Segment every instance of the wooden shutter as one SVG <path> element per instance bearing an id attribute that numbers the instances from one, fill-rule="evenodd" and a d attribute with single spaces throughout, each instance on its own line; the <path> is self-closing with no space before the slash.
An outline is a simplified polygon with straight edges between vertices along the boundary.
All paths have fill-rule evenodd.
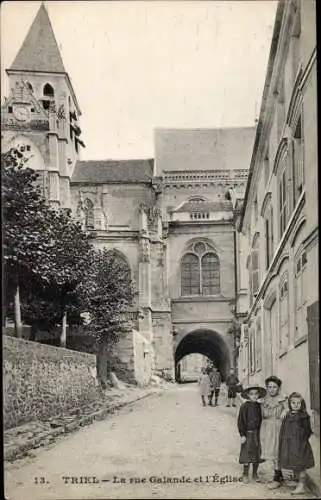
<path id="1" fill-rule="evenodd" d="M 307 308 L 308 335 L 309 355 L 309 367 L 310 389 L 311 408 L 316 411 L 320 413 L 320 400 L 319 377 L 319 302 L 317 301 Z"/>

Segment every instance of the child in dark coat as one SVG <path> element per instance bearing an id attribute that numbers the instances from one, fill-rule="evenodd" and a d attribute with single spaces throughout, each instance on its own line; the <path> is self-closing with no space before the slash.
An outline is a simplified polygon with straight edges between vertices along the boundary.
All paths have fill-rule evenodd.
<path id="1" fill-rule="evenodd" d="M 239 460 L 239 464 L 243 464 L 243 483 L 249 483 L 249 472 L 250 464 L 253 464 L 253 474 L 252 478 L 259 483 L 258 470 L 259 464 L 262 462 L 261 455 L 260 431 L 262 420 L 261 406 L 257 400 L 265 396 L 266 392 L 264 388 L 257 386 L 251 386 L 244 390 L 242 394 L 242 398 L 247 400 L 240 407 L 238 418 L 238 428 L 241 438 L 241 448 Z"/>
<path id="2" fill-rule="evenodd" d="M 294 392 L 290 395 L 288 400 L 289 404 L 289 410 L 281 425 L 279 440 L 279 462 L 282 469 L 291 470 L 298 475 L 299 483 L 297 487 L 291 494 L 300 494 L 305 491 L 306 469 L 314 467 L 314 459 L 312 449 L 309 440 L 312 433 L 310 418 L 306 410 L 306 405 L 304 400 L 299 393 Z"/>

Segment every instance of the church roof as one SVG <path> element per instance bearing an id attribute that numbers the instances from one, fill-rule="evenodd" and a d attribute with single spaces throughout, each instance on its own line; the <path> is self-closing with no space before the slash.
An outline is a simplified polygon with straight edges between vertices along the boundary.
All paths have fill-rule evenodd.
<path id="1" fill-rule="evenodd" d="M 194 200 L 189 200 L 177 209 L 173 211 L 178 212 L 191 212 L 195 213 L 200 212 L 212 212 L 217 211 L 221 212 L 226 211 L 230 211 L 233 209 L 231 201 L 227 200 L 200 201 Z"/>
<path id="2" fill-rule="evenodd" d="M 255 127 L 230 127 L 226 128 L 200 128 L 196 129 L 190 128 L 175 129 L 159 128 L 155 128 L 155 156 L 157 175 L 164 173 L 176 172 L 195 171 L 239 170 L 248 169 L 250 164 L 251 157 L 255 133 Z"/>
<path id="3" fill-rule="evenodd" d="M 66 73 L 58 46 L 47 11 L 44 5 L 42 4 L 19 51 L 10 68 L 10 70 L 43 72 Z"/>
<path id="4" fill-rule="evenodd" d="M 131 159 L 129 160 L 99 160 L 77 161 L 71 181 L 73 183 L 87 183 L 91 184 L 119 182 L 130 183 L 149 182 L 153 176 L 154 159 Z"/>

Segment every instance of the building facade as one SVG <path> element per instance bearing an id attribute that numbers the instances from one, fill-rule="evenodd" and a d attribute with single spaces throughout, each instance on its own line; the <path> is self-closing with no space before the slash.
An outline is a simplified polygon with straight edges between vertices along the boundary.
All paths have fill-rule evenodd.
<path id="1" fill-rule="evenodd" d="M 175 367 L 184 356 L 196 352 L 212 359 L 224 375 L 233 361 L 234 340 L 232 334 L 237 293 L 236 274 L 236 234 L 231 193 L 238 193 L 238 199 L 244 195 L 255 128 L 170 130 L 158 128 L 155 132 L 155 158 L 143 160 L 103 160 L 81 161 L 80 154 L 84 144 L 79 123 L 80 111 L 70 78 L 64 67 L 46 8 L 42 5 L 11 67 L 7 70 L 11 91 L 2 108 L 2 135 L 4 148 L 19 147 L 28 159 L 28 165 L 38 171 L 44 192 L 52 207 L 68 208 L 91 235 L 95 247 L 110 249 L 127 264 L 136 287 L 136 296 L 132 311 L 133 333 L 121 339 L 114 354 L 115 369 L 128 373 L 140 383 L 147 383 L 153 371 L 174 377 Z"/>
<path id="2" fill-rule="evenodd" d="M 283 390 L 288 394 L 295 390 L 301 393 L 314 414 L 315 429 L 319 429 L 319 384 L 318 279 L 318 220 L 317 211 L 318 195 L 316 77 L 316 37 L 315 2 L 311 0 L 303 1 L 292 0 L 278 5 L 259 120 L 257 128 L 243 208 L 238 215 L 237 226 L 240 233 L 238 239 L 242 250 L 238 256 L 240 269 L 247 269 L 248 304 L 243 326 L 239 351 L 239 374 L 244 383 L 263 383 L 266 377 L 273 373 L 283 380 Z M 243 313 L 246 309 L 243 295 L 238 306 Z"/>

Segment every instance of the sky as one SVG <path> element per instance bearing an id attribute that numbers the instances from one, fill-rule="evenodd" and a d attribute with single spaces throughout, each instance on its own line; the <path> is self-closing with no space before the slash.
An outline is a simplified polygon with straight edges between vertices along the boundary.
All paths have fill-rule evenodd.
<path id="1" fill-rule="evenodd" d="M 270 0 L 234 1 L 171 0 L 163 1 L 51 1 L 46 4 L 66 69 L 71 79 L 82 113 L 80 120 L 85 147 L 80 159 L 137 158 L 154 156 L 154 129 L 158 127 L 173 128 L 205 128 L 253 126 L 259 113 L 276 11 L 276 2 Z M 1 4 L 1 71 L 2 95 L 8 95 L 8 84 L 5 71 L 12 63 L 40 6 L 38 1 L 8 1 Z"/>

